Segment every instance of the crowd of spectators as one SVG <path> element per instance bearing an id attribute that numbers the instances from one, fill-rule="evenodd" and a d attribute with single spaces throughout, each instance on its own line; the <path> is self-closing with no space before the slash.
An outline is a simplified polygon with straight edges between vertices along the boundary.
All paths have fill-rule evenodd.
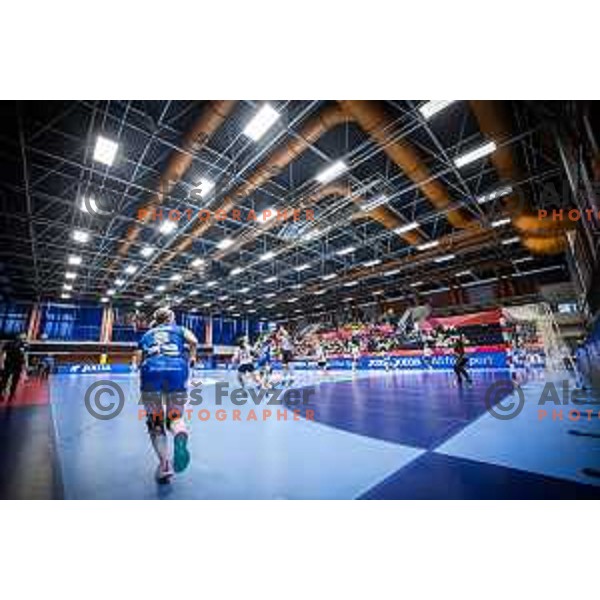
<path id="1" fill-rule="evenodd" d="M 403 350 L 423 350 L 428 347 L 433 351 L 446 348 L 451 349 L 464 332 L 454 327 L 421 327 L 414 323 L 408 328 L 397 323 L 371 323 L 353 322 L 333 328 L 329 326 L 323 326 L 304 335 L 299 335 L 296 340 L 296 350 L 298 355 L 310 356 L 317 345 L 321 345 L 326 355 L 349 356 L 357 351 L 361 354 L 377 354 L 384 353 L 388 354 Z M 465 340 L 467 344 L 474 342 L 468 336 Z"/>

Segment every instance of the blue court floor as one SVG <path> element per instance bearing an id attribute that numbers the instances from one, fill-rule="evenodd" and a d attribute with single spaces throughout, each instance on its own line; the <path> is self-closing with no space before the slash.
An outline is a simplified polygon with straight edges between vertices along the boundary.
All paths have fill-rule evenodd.
<path id="1" fill-rule="evenodd" d="M 297 371 L 294 387 L 308 394 L 308 406 L 266 404 L 272 396 L 238 406 L 226 399 L 217 404 L 216 384 L 223 381 L 236 388 L 234 373 L 225 370 L 197 373 L 202 404 L 186 406 L 190 429 L 191 464 L 169 485 L 159 485 L 153 480 L 156 461 L 146 432 L 136 375 L 109 376 L 124 391 L 124 409 L 113 419 L 103 420 L 92 417 L 83 400 L 90 385 L 107 379 L 106 375 L 53 376 L 50 380 L 50 404 L 39 406 L 0 407 L 0 498 L 133 499 L 375 499 L 600 498 L 600 406 L 589 404 L 595 416 L 592 420 L 569 420 L 566 415 L 573 406 L 544 406 L 550 415 L 553 408 L 563 409 L 563 419 L 540 418 L 538 400 L 547 381 L 561 381 L 565 377 L 540 375 L 523 383 L 524 405 L 521 413 L 512 420 L 499 420 L 486 411 L 486 390 L 501 380 L 508 384 L 508 372 L 473 372 L 473 387 L 456 388 L 451 372 L 328 372 Z M 501 412 L 518 397 L 506 385 L 495 399 Z M 101 400 L 104 404 L 116 399 L 104 394 Z"/>

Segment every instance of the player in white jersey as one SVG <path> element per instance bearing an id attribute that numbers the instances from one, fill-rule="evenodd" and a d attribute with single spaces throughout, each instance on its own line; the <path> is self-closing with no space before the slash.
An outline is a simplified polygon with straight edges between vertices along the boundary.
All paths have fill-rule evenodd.
<path id="1" fill-rule="evenodd" d="M 327 359 L 325 351 L 321 342 L 317 341 L 315 348 L 315 355 L 317 366 L 320 372 L 323 373 L 327 370 Z"/>
<path id="2" fill-rule="evenodd" d="M 352 345 L 351 353 L 352 357 L 352 370 L 355 371 L 357 369 L 361 353 L 360 350 L 360 346 L 358 342 L 354 342 Z"/>
<path id="3" fill-rule="evenodd" d="M 423 363 L 426 368 L 430 370 L 432 370 L 433 369 L 432 362 L 433 351 L 430 345 L 426 343 L 424 346 L 423 351 Z"/>
<path id="4" fill-rule="evenodd" d="M 248 340 L 246 337 L 242 337 L 233 358 L 233 363 L 237 365 L 238 381 L 243 389 L 245 386 L 245 377 L 251 377 L 257 385 L 263 385 L 258 374 L 255 370 L 253 352 Z"/>
<path id="5" fill-rule="evenodd" d="M 286 384 L 291 385 L 293 382 L 293 369 L 292 365 L 294 348 L 291 335 L 283 326 L 280 326 L 279 332 L 278 334 L 281 351 L 281 357 L 283 369 L 282 385 Z"/>

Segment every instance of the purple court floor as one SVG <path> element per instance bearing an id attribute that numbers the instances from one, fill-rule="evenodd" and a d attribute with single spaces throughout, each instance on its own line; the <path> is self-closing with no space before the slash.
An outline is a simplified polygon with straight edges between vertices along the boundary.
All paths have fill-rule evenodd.
<path id="1" fill-rule="evenodd" d="M 525 400 L 522 412 L 512 420 L 499 420 L 486 411 L 485 396 L 489 385 L 508 378 L 507 372 L 475 372 L 473 387 L 456 388 L 451 372 L 331 372 L 323 376 L 311 371 L 297 371 L 294 387 L 314 390 L 306 407 L 256 405 L 251 401 L 237 407 L 227 400 L 218 406 L 214 386 L 221 381 L 235 386 L 234 374 L 227 371 L 200 372 L 202 404 L 186 407 L 190 420 L 191 466 L 169 486 L 158 486 L 153 479 L 155 460 L 140 412 L 137 375 L 110 376 L 122 389 L 126 403 L 118 416 L 104 421 L 93 417 L 83 402 L 89 386 L 107 378 L 103 375 L 55 376 L 49 380 L 49 404 L 0 407 L 0 498 L 135 499 L 375 499 L 600 498 L 600 420 L 540 420 L 537 400 L 548 378 L 531 380 L 522 385 Z M 504 405 L 512 394 L 507 388 L 495 399 Z"/>

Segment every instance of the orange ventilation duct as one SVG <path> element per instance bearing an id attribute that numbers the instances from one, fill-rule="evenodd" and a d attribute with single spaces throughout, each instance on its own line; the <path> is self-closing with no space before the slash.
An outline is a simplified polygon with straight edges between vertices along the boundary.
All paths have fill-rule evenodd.
<path id="1" fill-rule="evenodd" d="M 260 165 L 255 173 L 226 196 L 218 207 L 214 209 L 227 212 L 233 208 L 239 200 L 246 197 L 275 176 L 301 154 L 327 131 L 348 120 L 338 105 L 330 105 L 309 120 L 300 131 L 298 135 L 272 154 Z M 197 223 L 187 238 L 183 240 L 155 266 L 159 269 L 182 252 L 186 251 L 196 238 L 204 234 L 211 226 L 210 220 Z"/>
<path id="2" fill-rule="evenodd" d="M 201 149 L 229 115 L 232 111 L 236 103 L 235 101 L 221 100 L 219 101 L 208 101 L 201 115 L 196 121 L 184 138 L 181 150 L 177 150 L 171 155 L 166 169 L 160 177 L 155 194 L 138 213 L 143 215 L 142 222 L 146 223 L 152 218 L 153 212 L 181 179 L 192 163 L 193 155 Z M 119 255 L 125 255 L 140 234 L 141 226 L 136 224 L 128 232 L 125 239 L 121 244 L 118 250 Z"/>
<path id="3" fill-rule="evenodd" d="M 355 114 L 346 111 L 343 101 L 342 106 L 334 104 L 327 107 L 308 121 L 300 131 L 297 136 L 267 158 L 252 176 L 224 198 L 219 207 L 215 208 L 227 212 L 233 208 L 239 200 L 246 197 L 279 173 L 325 133 L 340 124 L 355 119 Z M 198 223 L 187 238 L 182 241 L 160 261 L 156 264 L 156 268 L 160 268 L 190 247 L 194 239 L 204 234 L 211 226 L 210 220 Z M 368 215 L 390 229 L 394 229 L 404 224 L 397 215 L 384 206 L 369 212 Z M 400 234 L 409 244 L 416 244 L 423 240 L 422 236 L 416 231 Z M 466 227 L 466 222 L 459 211 L 451 210 L 448 215 L 450 221 Z M 438 182 L 423 183 L 423 189 L 429 190 L 432 195 L 442 186 Z M 329 194 L 321 190 L 316 193 L 319 197 L 315 197 L 314 202 Z M 430 176 L 423 165 L 420 172 L 424 179 Z M 450 198 L 444 206 L 449 206 Z M 410 147 L 415 156 L 415 151 Z"/>
<path id="4" fill-rule="evenodd" d="M 540 254 L 555 255 L 564 252 L 567 248 L 567 242 L 565 234 L 553 237 L 525 236 L 522 240 L 523 245 L 533 253 L 536 254 Z"/>
<path id="5" fill-rule="evenodd" d="M 491 156 L 491 160 L 501 180 L 508 183 L 522 180 L 520 168 L 509 145 L 503 144 L 512 137 L 512 130 L 509 117 L 506 113 L 500 101 L 471 101 L 470 105 L 482 132 L 487 138 L 493 139 L 499 146 Z M 550 218 L 540 218 L 532 210 L 530 206 L 525 206 L 515 193 L 506 197 L 505 204 L 514 226 L 524 235 L 523 244 L 534 253 L 543 254 L 559 254 L 567 247 L 563 232 L 571 226 L 569 222 L 555 221 Z"/>
<path id="6" fill-rule="evenodd" d="M 353 118 L 368 135 L 379 144 L 382 149 L 395 164 L 415 183 L 437 210 L 442 211 L 448 210 L 446 216 L 449 222 L 455 227 L 463 229 L 481 227 L 476 220 L 470 218 L 460 209 L 447 209 L 453 203 L 445 187 L 439 181 L 432 179 L 432 175 L 417 151 L 412 145 L 403 140 L 388 142 L 386 130 L 394 120 L 380 102 L 370 101 L 341 100 L 340 104 L 348 115 Z"/>

